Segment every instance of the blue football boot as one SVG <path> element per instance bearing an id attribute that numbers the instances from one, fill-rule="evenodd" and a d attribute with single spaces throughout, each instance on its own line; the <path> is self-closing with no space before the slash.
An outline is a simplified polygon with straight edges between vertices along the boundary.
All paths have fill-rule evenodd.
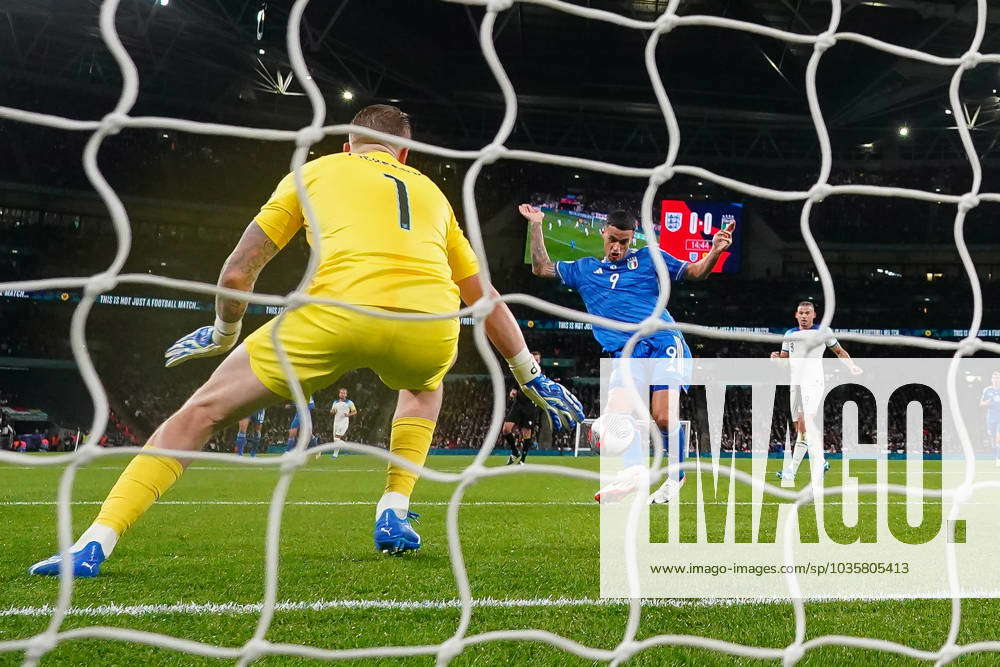
<path id="1" fill-rule="evenodd" d="M 417 519 L 419 514 L 412 512 L 408 512 L 405 518 L 400 519 L 393 509 L 386 509 L 376 521 L 374 526 L 373 537 L 376 550 L 382 553 L 393 555 L 398 555 L 419 549 L 421 545 L 420 535 L 414 531 L 410 523 L 410 519 Z"/>
<path id="2" fill-rule="evenodd" d="M 102 547 L 98 541 L 91 541 L 82 550 L 70 554 L 72 561 L 72 571 L 74 577 L 85 577 L 90 578 L 98 576 L 101 565 L 106 558 Z M 59 576 L 61 558 L 59 553 L 49 558 L 32 565 L 28 570 L 28 574 L 55 576 Z"/>

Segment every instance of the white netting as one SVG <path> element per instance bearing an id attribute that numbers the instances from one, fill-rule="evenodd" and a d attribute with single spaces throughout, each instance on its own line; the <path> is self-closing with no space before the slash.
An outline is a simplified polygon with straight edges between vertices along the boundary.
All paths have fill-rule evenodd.
<path id="1" fill-rule="evenodd" d="M 533 161 L 647 179 L 641 216 L 644 233 L 653 237 L 651 210 L 656 189 L 675 174 L 688 174 L 752 196 L 783 201 L 802 201 L 801 231 L 822 283 L 825 307 L 820 327 L 827 330 L 835 312 L 834 284 L 809 227 L 812 206 L 826 197 L 847 194 L 907 198 L 956 205 L 954 240 L 972 289 L 974 310 L 968 338 L 958 342 L 911 337 L 838 334 L 844 340 L 955 351 L 948 377 L 948 399 L 965 456 L 966 474 L 955 495 L 952 518 L 974 489 L 1000 483 L 974 482 L 974 454 L 966 427 L 961 421 L 955 385 L 959 359 L 982 349 L 1000 353 L 1000 345 L 979 340 L 983 294 L 962 232 L 966 213 L 984 200 L 1000 202 L 1000 193 L 980 193 L 981 167 L 967 127 L 960 122 L 957 128 L 973 173 L 971 188 L 960 195 L 887 187 L 827 184 L 833 156 L 816 89 L 816 72 L 823 53 L 839 41 L 853 41 L 894 55 L 954 69 L 948 93 L 954 118 L 964 118 L 958 94 L 964 72 L 982 63 L 1000 63 L 1000 54 L 979 54 L 986 24 L 987 0 L 977 0 L 977 28 L 967 51 L 961 57 L 943 57 L 890 44 L 861 34 L 838 32 L 842 2 L 832 0 L 828 29 L 820 34 L 801 34 L 722 17 L 676 14 L 680 0 L 672 0 L 656 21 L 640 21 L 614 13 L 552 0 L 517 0 L 650 33 L 645 50 L 646 67 L 669 133 L 669 147 L 664 162 L 656 168 L 639 168 L 504 147 L 518 117 L 515 92 L 496 53 L 492 37 L 497 13 L 510 9 L 516 0 L 443 0 L 487 8 L 480 26 L 480 47 L 503 94 L 506 110 L 493 142 L 477 151 L 461 151 L 390 137 L 414 149 L 444 157 L 473 160 L 462 187 L 468 235 L 481 264 L 484 287 L 490 280 L 474 197 L 474 185 L 482 167 L 499 159 Z M 334 650 L 266 641 L 277 597 L 278 545 L 284 501 L 294 472 L 304 464 L 312 426 L 300 385 L 291 381 L 302 426 L 295 449 L 274 460 L 234 458 L 227 455 L 154 449 L 148 453 L 195 459 L 213 459 L 246 465 L 280 465 L 281 475 L 272 495 L 267 527 L 265 586 L 260 616 L 253 638 L 241 647 L 225 647 L 148 632 L 96 626 L 59 631 L 70 605 L 73 581 L 64 557 L 57 600 L 47 630 L 31 638 L 0 642 L 0 652 L 25 651 L 25 664 L 33 665 L 62 641 L 85 638 L 126 640 L 204 656 L 238 659 L 242 665 L 264 655 L 287 655 L 326 659 L 429 655 L 446 664 L 468 646 L 494 641 L 541 641 L 584 658 L 617 663 L 648 647 L 668 645 L 698 647 L 743 656 L 797 662 L 808 649 L 830 645 L 872 649 L 943 663 L 965 653 L 1000 650 L 1000 641 L 957 645 L 962 608 L 953 541 L 947 545 L 949 583 L 953 598 L 948 638 L 937 651 L 924 651 L 896 642 L 832 635 L 806 640 L 806 614 L 794 573 L 787 576 L 795 620 L 795 641 L 785 648 L 758 647 L 691 635 L 663 635 L 635 641 L 642 605 L 638 598 L 630 601 L 628 622 L 621 642 L 612 650 L 587 646 L 542 630 L 506 630 L 467 635 L 473 604 L 459 537 L 458 513 L 466 488 L 481 478 L 512 474 L 557 474 L 596 480 L 598 474 L 554 465 L 487 468 L 483 465 L 499 433 L 503 412 L 504 378 L 487 341 L 482 320 L 495 304 L 487 298 L 459 313 L 475 315 L 475 342 L 489 369 L 494 390 L 493 417 L 483 446 L 473 463 L 458 475 L 417 467 L 378 448 L 346 443 L 342 448 L 391 460 L 435 481 L 459 482 L 446 511 L 448 544 L 461 607 L 461 618 L 452 638 L 442 644 Z M 763 188 L 724 177 L 698 167 L 675 164 L 680 142 L 680 129 L 655 64 L 655 51 L 661 36 L 683 26 L 707 26 L 747 32 L 814 47 L 806 72 L 806 93 L 820 148 L 820 177 L 808 191 L 786 191 Z M 316 242 L 298 290 L 286 296 L 242 293 L 208 284 L 149 275 L 120 274 L 130 249 L 131 231 L 126 209 L 97 167 L 96 155 L 104 138 L 124 128 L 152 128 L 296 143 L 292 166 L 306 218 L 314 219 L 299 171 L 312 145 L 328 134 L 347 134 L 351 125 L 324 126 L 326 104 L 308 73 L 299 38 L 300 22 L 309 0 L 296 0 L 290 12 L 287 33 L 288 55 L 313 109 L 312 123 L 298 132 L 203 123 L 171 118 L 129 116 L 138 94 L 138 72 L 116 33 L 115 20 L 119 0 L 104 0 L 100 12 L 100 33 L 122 72 L 123 88 L 115 109 L 100 120 L 82 121 L 0 106 L 0 117 L 64 130 L 93 132 L 82 157 L 86 175 L 109 209 L 118 240 L 117 255 L 105 272 L 91 276 L 2 283 L 0 289 L 83 288 L 84 293 L 71 321 L 71 348 L 96 409 L 88 441 L 74 453 L 42 459 L 0 451 L 0 461 L 32 466 L 67 464 L 58 489 L 58 543 L 64 555 L 72 544 L 70 499 L 77 468 L 100 457 L 138 453 L 138 448 L 103 449 L 95 445 L 107 427 L 108 399 L 85 346 L 85 323 L 97 296 L 123 283 L 147 284 L 239 298 L 258 304 L 296 306 L 313 301 L 369 312 L 354 306 L 308 297 L 303 292 L 317 265 Z M 660 328 L 674 328 L 704 336 L 764 342 L 778 340 L 775 335 L 724 332 L 692 324 L 665 325 L 658 317 L 667 303 L 670 285 L 661 256 L 652 253 L 661 288 L 655 313 L 639 325 L 610 321 L 522 294 L 502 295 L 502 301 L 521 304 L 562 317 L 635 332 L 629 345 Z M 797 494 L 766 484 L 767 494 L 796 500 L 795 507 L 814 500 L 808 487 Z M 858 491 L 906 492 L 903 486 L 860 485 Z M 785 560 L 792 562 L 791 521 L 786 524 Z M 278 345 L 285 376 L 292 379 L 288 359 Z M 841 486 L 824 489 L 825 496 L 841 493 Z M 318 225 L 309 225 L 318 242 Z"/>

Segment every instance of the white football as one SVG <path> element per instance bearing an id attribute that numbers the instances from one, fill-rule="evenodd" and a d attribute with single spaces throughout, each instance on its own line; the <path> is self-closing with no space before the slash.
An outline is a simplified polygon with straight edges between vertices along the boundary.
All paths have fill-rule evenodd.
<path id="1" fill-rule="evenodd" d="M 610 413 L 601 416 L 592 423 L 591 430 L 591 438 L 600 450 L 602 455 L 618 456 L 624 453 L 635 438 L 638 430 L 637 422 L 631 415 L 616 413 Z"/>

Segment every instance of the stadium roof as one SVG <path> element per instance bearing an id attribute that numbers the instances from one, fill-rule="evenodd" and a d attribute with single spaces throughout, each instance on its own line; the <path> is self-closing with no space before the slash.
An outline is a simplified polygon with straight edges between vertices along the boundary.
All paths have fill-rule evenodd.
<path id="1" fill-rule="evenodd" d="M 330 122 L 345 122 L 361 104 L 392 100 L 413 113 L 421 137 L 467 149 L 490 142 L 503 112 L 499 90 L 485 63 L 477 39 L 483 8 L 435 0 L 317 0 L 307 8 L 301 37 L 311 72 L 328 99 Z M 518 92 L 521 112 L 512 145 L 548 151 L 649 163 L 662 159 L 667 137 L 642 58 L 648 33 L 583 19 L 523 1 L 499 16 L 494 33 L 499 54 Z M 308 122 L 309 107 L 290 71 L 284 42 L 289 1 L 231 0 L 123 0 L 117 12 L 118 32 L 141 73 L 139 112 L 252 125 L 296 127 Z M 680 117 L 684 139 L 681 158 L 699 161 L 815 160 L 816 140 L 806 106 L 805 67 L 812 49 L 738 31 L 680 26 L 662 37 L 657 54 L 660 74 Z M 902 59 L 858 44 L 842 42 L 826 52 L 819 70 L 819 94 L 839 154 L 850 157 L 884 148 L 896 158 L 963 160 L 948 105 L 947 88 L 953 69 Z M 99 0 L 8 0 L 0 10 L 0 63 L 0 104 L 88 118 L 109 109 L 120 87 L 120 75 L 97 30 Z M 959 56 L 968 48 L 975 28 L 975 1 L 844 0 L 840 30 L 858 32 L 942 56 Z M 718 15 L 802 33 L 822 33 L 830 19 L 830 3 L 824 0 L 682 0 L 678 13 Z M 995 65 L 982 65 L 965 75 L 961 95 L 983 153 L 993 150 L 1000 81 Z M 578 4 L 651 20 L 664 11 L 667 0 L 576 0 Z M 1000 51 L 1000 12 L 991 12 L 982 52 Z M 898 127 L 912 128 L 907 146 L 899 148 Z"/>

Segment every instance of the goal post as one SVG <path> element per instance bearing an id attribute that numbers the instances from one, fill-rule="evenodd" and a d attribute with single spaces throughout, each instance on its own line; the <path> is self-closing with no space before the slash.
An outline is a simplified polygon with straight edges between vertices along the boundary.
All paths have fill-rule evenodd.
<path id="1" fill-rule="evenodd" d="M 591 443 L 590 432 L 592 425 L 596 420 L 588 418 L 576 425 L 574 437 L 573 457 L 584 455 L 596 454 L 590 444 Z"/>

